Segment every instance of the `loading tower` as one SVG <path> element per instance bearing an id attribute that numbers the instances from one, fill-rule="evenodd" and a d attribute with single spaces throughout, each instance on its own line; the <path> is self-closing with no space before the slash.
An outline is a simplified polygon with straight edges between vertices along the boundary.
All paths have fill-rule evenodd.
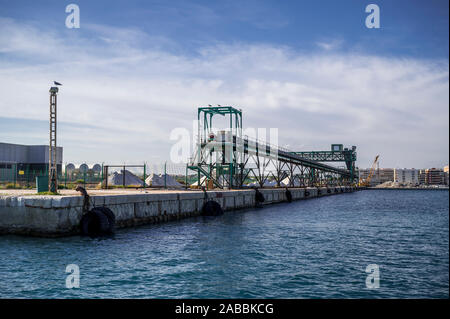
<path id="1" fill-rule="evenodd" d="M 255 180 L 259 186 L 263 187 L 268 179 L 275 181 L 277 186 L 281 186 L 282 181 L 292 187 L 351 185 L 355 183 L 356 170 L 355 166 L 356 158 L 356 145 L 350 149 L 344 148 L 342 144 L 333 144 L 331 151 L 323 151 L 297 152 L 288 150 L 282 147 L 242 135 L 242 111 L 231 106 L 223 106 L 213 107 L 198 107 L 198 126 L 196 150 L 188 165 L 189 169 L 197 172 L 198 187 L 241 188 L 250 180 Z M 218 130 L 213 128 L 213 118 L 218 115 L 230 118 L 228 128 Z M 324 162 L 345 162 L 347 168 L 341 168 L 325 164 Z"/>

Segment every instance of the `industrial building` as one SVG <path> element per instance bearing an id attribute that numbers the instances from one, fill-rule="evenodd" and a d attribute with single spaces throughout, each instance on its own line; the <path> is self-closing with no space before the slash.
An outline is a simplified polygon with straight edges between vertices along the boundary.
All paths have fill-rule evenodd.
<path id="1" fill-rule="evenodd" d="M 48 172 L 49 158 L 49 145 L 25 145 L 5 143 L 0 143 L 0 181 L 16 181 L 25 180 L 32 181 L 35 176 L 47 174 Z M 63 147 L 57 147 L 57 168 L 58 174 L 61 174 L 62 169 L 63 151 Z"/>

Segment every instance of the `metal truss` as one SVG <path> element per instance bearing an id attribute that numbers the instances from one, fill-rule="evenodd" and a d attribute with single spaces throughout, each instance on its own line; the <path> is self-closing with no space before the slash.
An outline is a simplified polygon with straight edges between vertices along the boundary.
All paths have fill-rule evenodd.
<path id="1" fill-rule="evenodd" d="M 225 107 L 202 107 L 198 109 L 198 127 L 197 150 L 187 167 L 197 172 L 198 186 L 226 188 L 242 188 L 252 181 L 263 188 L 269 180 L 274 186 L 295 187 L 322 186 L 349 185 L 354 183 L 354 163 L 356 159 L 355 148 L 329 152 L 294 152 L 260 141 L 242 137 L 242 112 L 230 106 Z M 215 133 L 212 129 L 212 117 L 217 114 L 230 117 L 230 128 Z M 322 161 L 343 161 L 347 163 L 347 169 L 340 168 L 322 163 Z"/>

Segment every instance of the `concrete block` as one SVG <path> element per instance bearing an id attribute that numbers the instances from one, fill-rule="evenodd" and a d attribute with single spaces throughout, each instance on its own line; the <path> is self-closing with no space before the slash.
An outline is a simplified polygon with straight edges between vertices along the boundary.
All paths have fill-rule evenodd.
<path id="1" fill-rule="evenodd" d="M 146 218 L 156 216 L 158 216 L 159 212 L 159 206 L 158 202 L 154 201 L 148 201 L 140 203 L 135 203 L 135 217 L 138 218 Z"/>
<path id="2" fill-rule="evenodd" d="M 179 198 L 180 200 L 191 199 L 203 199 L 204 197 L 204 193 L 202 192 L 189 192 L 185 193 L 181 193 L 179 194 Z"/>
<path id="3" fill-rule="evenodd" d="M 255 197 L 254 192 L 253 194 L 249 194 L 244 196 L 244 206 L 247 207 L 251 207 L 255 206 Z"/>
<path id="4" fill-rule="evenodd" d="M 292 196 L 293 200 L 298 200 L 304 197 L 304 190 L 302 189 L 292 188 L 294 189 L 290 189 L 291 191 Z"/>
<path id="5" fill-rule="evenodd" d="M 260 192 L 262 192 L 265 198 L 264 204 L 268 204 L 272 202 L 273 200 L 273 195 L 272 190 L 263 190 Z"/>
<path id="6" fill-rule="evenodd" d="M 131 195 L 126 195 L 125 203 L 138 203 L 146 201 L 146 194 L 129 194 Z"/>
<path id="7" fill-rule="evenodd" d="M 178 214 L 179 212 L 179 204 L 178 200 L 161 200 L 160 203 L 160 214 L 165 215 L 165 214 L 170 215 Z"/>
<path id="8" fill-rule="evenodd" d="M 93 202 L 94 206 L 101 206 L 105 205 L 105 197 L 107 196 L 92 196 L 91 198 Z"/>
<path id="9" fill-rule="evenodd" d="M 202 199 L 197 199 L 196 202 L 196 211 L 201 212 L 204 202 L 204 200 Z"/>
<path id="10" fill-rule="evenodd" d="M 0 196 L 0 208 L 3 207 L 7 207 L 8 205 L 9 200 L 10 202 L 10 198 L 5 196 Z"/>
<path id="11" fill-rule="evenodd" d="M 225 210 L 233 210 L 235 207 L 235 196 L 233 193 L 231 197 L 229 193 L 228 196 L 224 197 L 224 206 L 221 207 Z"/>
<path id="12" fill-rule="evenodd" d="M 155 194 L 147 193 L 148 194 L 144 194 L 143 198 L 145 198 L 142 200 L 146 201 L 151 202 L 156 202 L 160 200 L 159 194 Z"/>
<path id="13" fill-rule="evenodd" d="M 196 199 L 181 199 L 180 202 L 180 212 L 183 213 L 187 213 L 196 212 L 197 210 L 197 208 Z"/>
<path id="14" fill-rule="evenodd" d="M 159 196 L 159 201 L 173 201 L 178 200 L 178 194 L 176 193 L 161 193 L 163 194 L 158 194 Z"/>
<path id="15" fill-rule="evenodd" d="M 309 198 L 317 197 L 317 188 L 313 187 L 308 187 L 307 189 L 309 192 L 310 193 Z"/>
<path id="16" fill-rule="evenodd" d="M 235 197 L 235 208 L 243 208 L 244 206 L 244 195 L 238 194 Z"/>
<path id="17" fill-rule="evenodd" d="M 118 204 L 116 205 L 107 205 L 107 207 L 111 209 L 115 215 L 116 219 L 116 221 L 124 221 L 128 220 L 133 219 L 135 215 L 134 212 L 134 204 Z"/>
<path id="18" fill-rule="evenodd" d="M 72 196 L 74 197 L 70 197 L 70 207 L 82 207 L 84 199 L 82 196 Z"/>
<path id="19" fill-rule="evenodd" d="M 52 207 L 55 208 L 59 209 L 64 208 L 69 208 L 71 200 L 70 197 L 64 196 L 60 196 L 62 197 L 56 197 L 52 199 Z"/>
<path id="20" fill-rule="evenodd" d="M 82 217 L 82 208 L 80 207 L 70 207 L 72 208 L 68 208 L 68 213 L 67 217 L 69 222 L 72 227 L 79 225 Z"/>

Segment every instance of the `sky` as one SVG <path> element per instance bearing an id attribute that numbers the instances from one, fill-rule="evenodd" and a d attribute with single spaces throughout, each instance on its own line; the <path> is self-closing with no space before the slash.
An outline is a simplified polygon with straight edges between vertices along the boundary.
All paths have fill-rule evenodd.
<path id="1" fill-rule="evenodd" d="M 278 128 L 279 144 L 296 151 L 329 150 L 332 143 L 357 146 L 359 168 L 370 167 L 375 155 L 380 154 L 380 167 L 415 168 L 441 167 L 449 163 L 449 1 L 363 1 L 359 0 L 283 1 L 248 0 L 242 1 L 0 1 L 0 142 L 26 144 L 48 144 L 49 88 L 54 80 L 63 83 L 58 96 L 58 145 L 64 146 L 64 163 L 161 163 L 169 159 L 170 150 L 176 141 L 169 139 L 174 128 L 186 128 L 191 131 L 199 105 L 230 105 L 243 109 L 243 128 Z M 380 7 L 380 29 L 367 28 L 365 7 L 372 2 Z M 65 7 L 71 3 L 78 4 L 80 11 L 80 28 L 67 29 Z"/>

